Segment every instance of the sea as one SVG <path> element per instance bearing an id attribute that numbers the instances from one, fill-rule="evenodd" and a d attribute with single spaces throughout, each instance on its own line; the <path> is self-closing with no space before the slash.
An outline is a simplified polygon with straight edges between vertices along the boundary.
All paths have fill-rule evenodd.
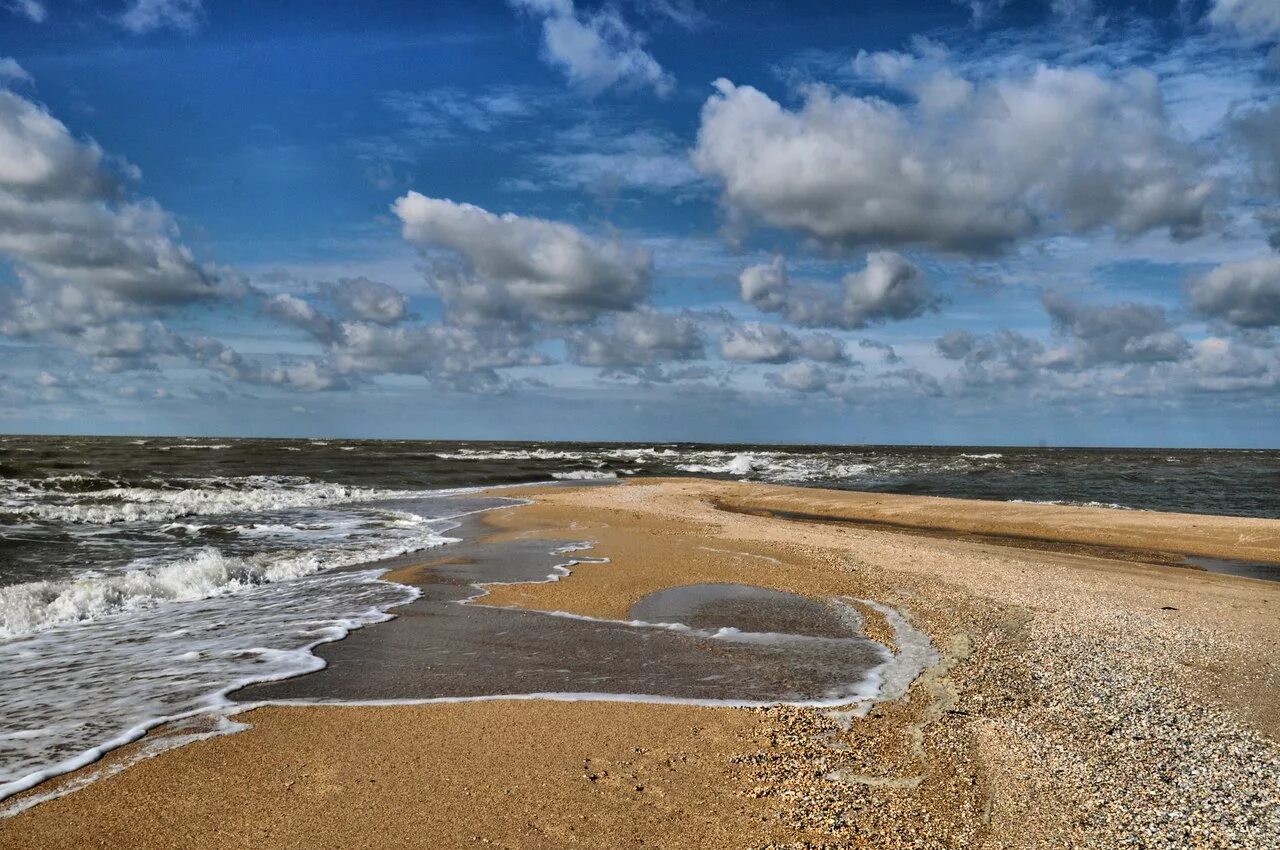
<path id="1" fill-rule="evenodd" d="M 0 726 L 0 801 L 93 760 L 164 722 L 172 726 L 231 707 L 227 694 L 246 685 L 287 679 L 324 666 L 314 648 L 391 617 L 395 607 L 415 601 L 420 591 L 379 579 L 388 560 L 457 543 L 456 531 L 468 516 L 493 505 L 466 497 L 488 486 L 690 475 L 818 487 L 1012 501 L 1280 518 L 1280 451 L 1137 449 L 467 442 L 405 440 L 140 438 L 0 436 Z M 191 737 L 231 730 L 234 722 L 191 731 Z"/>

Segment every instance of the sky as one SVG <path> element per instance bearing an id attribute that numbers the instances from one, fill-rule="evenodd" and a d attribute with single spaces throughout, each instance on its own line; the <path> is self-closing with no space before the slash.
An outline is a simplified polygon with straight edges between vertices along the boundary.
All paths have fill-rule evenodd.
<path id="1" fill-rule="evenodd" d="M 767 442 L 1280 447 L 1280 0 L 904 0 L 900 2 L 730 2 L 726 0 L 502 0 L 304 3 L 225 0 L 0 0 L 0 432 Z"/>

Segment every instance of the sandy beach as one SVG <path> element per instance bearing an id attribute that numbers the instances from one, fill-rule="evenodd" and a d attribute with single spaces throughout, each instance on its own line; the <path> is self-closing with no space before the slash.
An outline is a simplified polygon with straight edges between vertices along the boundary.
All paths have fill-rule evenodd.
<path id="1" fill-rule="evenodd" d="M 901 613 L 931 640 L 937 654 L 903 696 L 874 703 L 866 717 L 842 718 L 812 707 L 722 708 L 618 702 L 494 701 L 420 705 L 262 707 L 238 716 L 251 730 L 181 746 L 0 822 L 0 847 L 664 847 L 680 848 L 851 847 L 1280 847 L 1280 584 L 1187 568 L 1186 556 L 1280 563 L 1280 521 L 842 492 L 694 479 L 650 479 L 613 486 L 507 490 L 534 503 L 484 514 L 492 540 L 587 540 L 600 563 L 580 563 L 560 582 L 493 586 L 482 604 L 622 620 L 650 592 L 690 584 L 737 583 L 825 598 L 869 600 Z M 453 557 L 447 548 L 386 578 L 416 584 Z M 896 650 L 893 622 L 864 603 L 866 634 Z M 332 646 L 335 653 L 377 646 L 392 626 L 371 626 Z"/>

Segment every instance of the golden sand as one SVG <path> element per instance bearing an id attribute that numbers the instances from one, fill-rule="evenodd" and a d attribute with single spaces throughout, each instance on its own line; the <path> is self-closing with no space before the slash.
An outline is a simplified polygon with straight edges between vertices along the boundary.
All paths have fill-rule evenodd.
<path id="1" fill-rule="evenodd" d="M 738 710 L 659 705 L 509 701 L 390 707 L 270 707 L 245 714 L 253 729 L 174 750 L 0 823 L 0 847 L 726 847 L 1102 847 L 1142 834 L 1146 846 L 1263 846 L 1280 839 L 1280 662 L 1280 587 L 1272 583 L 1077 554 L 1074 543 L 1157 553 L 1280 561 L 1280 521 L 846 493 L 686 479 L 634 482 L 620 487 L 519 490 L 537 503 L 487 515 L 495 534 L 593 541 L 603 564 L 582 564 L 558 583 L 494 587 L 484 603 L 621 618 L 647 592 L 685 583 L 738 582 L 809 594 L 879 600 L 907 613 L 933 639 L 941 658 L 902 700 L 882 704 L 846 731 L 809 709 Z M 778 511 L 824 515 L 844 523 L 779 519 Z M 892 635 L 885 621 L 870 620 L 867 630 L 879 639 Z M 410 583 L 421 570 L 407 569 L 392 577 Z"/>

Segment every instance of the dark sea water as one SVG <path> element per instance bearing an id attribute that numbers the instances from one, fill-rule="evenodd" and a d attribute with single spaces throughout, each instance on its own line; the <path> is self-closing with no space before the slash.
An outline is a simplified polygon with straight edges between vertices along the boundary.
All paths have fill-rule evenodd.
<path id="1" fill-rule="evenodd" d="M 1280 452 L 1099 449 L 763 446 L 323 440 L 31 437 L 0 437 L 0 717 L 0 800 L 50 774 L 64 771 L 166 719 L 180 718 L 227 704 L 226 694 L 245 684 L 286 678 L 322 665 L 311 648 L 388 617 L 387 610 L 415 599 L 419 591 L 378 580 L 377 562 L 456 542 L 450 535 L 478 503 L 466 494 L 486 485 L 680 475 L 694 475 L 861 490 L 1280 518 Z M 673 669 L 684 663 L 683 649 L 674 644 Z M 467 628 L 487 615 L 467 614 Z M 561 623 L 558 630 L 589 628 Z"/>

